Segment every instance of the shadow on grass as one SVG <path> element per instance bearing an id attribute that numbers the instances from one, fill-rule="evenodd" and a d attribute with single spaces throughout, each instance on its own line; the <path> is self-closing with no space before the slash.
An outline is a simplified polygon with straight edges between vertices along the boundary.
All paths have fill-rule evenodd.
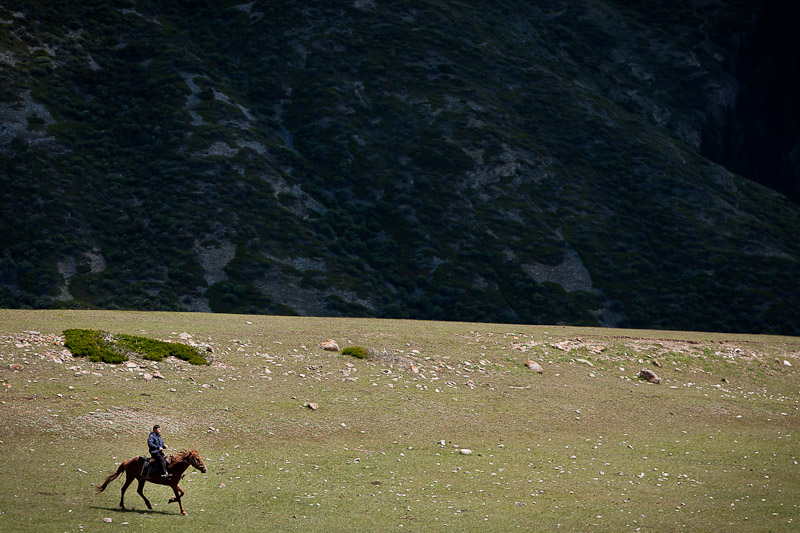
<path id="1" fill-rule="evenodd" d="M 125 514 L 132 513 L 144 515 L 165 515 L 172 516 L 170 515 L 181 516 L 180 511 L 174 512 L 170 511 L 142 509 L 130 508 L 122 509 L 118 507 L 111 507 L 90 505 L 86 507 L 91 509 L 102 510 L 112 512 L 116 512 L 120 514 Z"/>

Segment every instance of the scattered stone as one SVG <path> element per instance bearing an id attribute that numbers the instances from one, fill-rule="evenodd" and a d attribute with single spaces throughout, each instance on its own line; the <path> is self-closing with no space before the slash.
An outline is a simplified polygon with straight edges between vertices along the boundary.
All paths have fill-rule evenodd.
<path id="1" fill-rule="evenodd" d="M 656 359 L 653 359 L 652 361 L 652 365 L 656 367 L 661 368 L 662 366 L 660 362 Z"/>
<path id="2" fill-rule="evenodd" d="M 637 376 L 641 379 L 643 379 L 651 383 L 658 384 L 661 382 L 660 378 L 651 370 L 647 369 L 642 369 Z"/>
<path id="3" fill-rule="evenodd" d="M 153 378 L 153 374 L 149 373 L 144 373 L 143 375 L 143 379 L 146 381 L 151 381 Z"/>
<path id="4" fill-rule="evenodd" d="M 313 402 L 308 402 L 304 405 L 310 409 L 315 411 L 316 410 L 318 409 L 318 404 Z"/>
<path id="5" fill-rule="evenodd" d="M 152 377 L 154 378 L 161 379 L 165 379 L 165 378 L 158 370 L 154 370 L 152 373 Z"/>
<path id="6" fill-rule="evenodd" d="M 12 370 L 16 372 L 17 371 L 22 371 L 24 367 L 20 364 L 10 364 L 9 367 Z"/>
<path id="7" fill-rule="evenodd" d="M 578 358 L 574 361 L 586 364 L 591 367 L 592 367 L 595 365 L 586 359 Z"/>
<path id="8" fill-rule="evenodd" d="M 525 366 L 531 370 L 541 374 L 543 373 L 543 369 L 540 364 L 535 361 L 531 360 L 529 360 L 525 362 Z"/>
<path id="9" fill-rule="evenodd" d="M 103 522 L 106 523 L 112 523 L 112 518 L 108 517 L 104 517 L 106 518 L 103 518 Z"/>
<path id="10" fill-rule="evenodd" d="M 328 339 L 330 340 L 322 342 L 318 345 L 324 350 L 329 351 L 333 351 L 338 352 L 340 348 L 339 347 L 338 343 L 334 340 L 332 339 Z"/>
<path id="11" fill-rule="evenodd" d="M 463 455 L 472 455 L 473 451 L 471 449 L 463 448 L 459 450 L 459 453 Z"/>
<path id="12" fill-rule="evenodd" d="M 789 360 L 784 360 L 783 363 L 783 365 L 790 367 L 792 366 L 791 362 L 787 361 Z"/>

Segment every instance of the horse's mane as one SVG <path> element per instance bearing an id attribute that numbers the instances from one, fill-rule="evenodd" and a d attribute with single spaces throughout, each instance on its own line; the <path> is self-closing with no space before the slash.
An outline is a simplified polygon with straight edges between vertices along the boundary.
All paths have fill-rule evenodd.
<path id="1" fill-rule="evenodd" d="M 189 456 L 193 455 L 199 455 L 196 449 L 191 450 L 182 450 L 176 453 L 173 457 L 173 461 L 185 461 Z"/>

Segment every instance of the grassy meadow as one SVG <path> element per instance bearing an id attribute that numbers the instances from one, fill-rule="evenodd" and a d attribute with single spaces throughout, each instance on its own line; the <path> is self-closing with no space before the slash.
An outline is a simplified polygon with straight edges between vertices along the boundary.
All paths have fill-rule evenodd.
<path id="1" fill-rule="evenodd" d="M 0 310 L 0 531 L 375 531 L 711 531 L 795 531 L 800 523 L 800 402 L 800 338 L 725 334 L 464 323 L 177 313 Z M 97 495 L 93 490 L 122 460 L 147 453 L 146 440 L 153 423 L 161 424 L 165 442 L 173 449 L 197 448 L 209 471 L 188 470 L 182 484 L 187 517 L 180 515 L 169 488 L 147 484 L 144 490 L 155 509 L 147 510 L 133 483 L 125 494 L 126 512 L 118 508 L 122 478 Z M 135 366 L 94 363 L 65 354 L 60 335 L 67 328 L 94 329 L 209 345 L 210 366 L 194 366 L 173 357 L 160 363 L 131 358 Z M 320 349 L 319 342 L 334 339 L 341 346 L 373 348 L 373 358 L 363 360 Z M 660 385 L 636 378 L 643 367 L 658 373 Z M 524 367 L 528 359 L 543 367 L 541 375 Z M 157 369 L 165 379 L 145 379 Z"/>

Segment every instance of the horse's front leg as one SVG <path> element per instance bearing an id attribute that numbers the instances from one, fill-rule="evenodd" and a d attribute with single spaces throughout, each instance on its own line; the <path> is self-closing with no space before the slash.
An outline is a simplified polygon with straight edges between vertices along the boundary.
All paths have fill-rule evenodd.
<path id="1" fill-rule="evenodd" d="M 176 495 L 175 497 L 170 499 L 168 503 L 172 503 L 178 501 L 178 499 L 182 497 L 185 493 L 180 486 L 176 486 L 178 487 L 173 487 L 173 489 Z"/>
<path id="2" fill-rule="evenodd" d="M 181 498 L 185 493 L 181 487 L 177 484 L 171 485 L 174 491 L 175 497 L 169 500 L 169 503 L 178 502 L 181 510 L 181 514 L 186 515 L 187 513 L 182 504 Z"/>
<path id="3" fill-rule="evenodd" d="M 138 488 L 137 492 L 142 498 L 145 502 L 148 508 L 148 509 L 152 510 L 152 506 L 150 502 L 145 496 L 143 493 L 143 488 L 145 484 L 145 479 L 140 479 L 139 481 Z"/>

